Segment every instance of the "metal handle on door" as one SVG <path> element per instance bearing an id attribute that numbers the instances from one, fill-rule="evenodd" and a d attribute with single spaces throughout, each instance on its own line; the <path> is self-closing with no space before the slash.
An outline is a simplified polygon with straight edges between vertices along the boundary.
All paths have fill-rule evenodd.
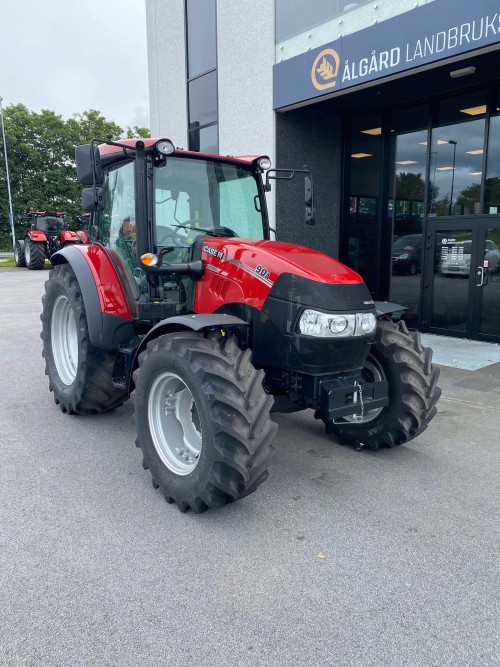
<path id="1" fill-rule="evenodd" d="M 485 280 L 484 267 L 479 266 L 477 271 L 477 275 L 480 281 L 478 284 L 476 284 L 477 287 L 481 287 L 485 285 Z"/>

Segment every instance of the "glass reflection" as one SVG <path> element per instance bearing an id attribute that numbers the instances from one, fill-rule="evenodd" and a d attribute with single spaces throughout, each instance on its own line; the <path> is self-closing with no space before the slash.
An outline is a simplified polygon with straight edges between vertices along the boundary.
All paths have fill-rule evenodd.
<path id="1" fill-rule="evenodd" d="M 481 299 L 480 333 L 498 337 L 500 329 L 500 229 L 487 229 L 484 251 L 484 266 L 482 267 L 487 269 L 487 279 L 483 281 L 483 286 L 480 291 Z"/>
<path id="2" fill-rule="evenodd" d="M 493 116 L 490 121 L 487 164 L 485 187 L 484 213 L 496 215 L 500 213 L 500 116 Z"/>
<path id="3" fill-rule="evenodd" d="M 472 247 L 472 230 L 443 230 L 435 234 L 436 258 L 434 265 L 431 323 L 432 327 L 465 333 L 467 329 L 467 321 L 469 309 L 469 285 L 470 263 Z"/>
<path id="4" fill-rule="evenodd" d="M 465 127 L 463 123 L 433 129 L 432 133 L 430 157 L 430 172 L 429 215 L 433 216 L 468 215 L 476 215 L 480 213 L 480 196 L 484 147 L 485 118 L 468 121 Z"/>
<path id="5" fill-rule="evenodd" d="M 398 135 L 395 139 L 395 146 L 393 176 L 393 197 L 389 202 L 389 212 L 392 212 L 393 227 L 392 272 L 390 290 L 390 301 L 406 306 L 404 318 L 415 324 L 420 318 L 420 292 L 423 249 L 423 231 L 424 203 L 426 184 L 426 157 L 427 131 L 421 131 Z"/>
<path id="6" fill-rule="evenodd" d="M 348 247 L 347 264 L 362 276 L 371 292 L 376 293 L 378 286 L 378 229 L 380 178 L 382 163 L 382 140 L 381 119 L 376 116 L 371 116 L 353 121 L 350 181 L 351 185 L 350 206 L 348 229 Z"/>

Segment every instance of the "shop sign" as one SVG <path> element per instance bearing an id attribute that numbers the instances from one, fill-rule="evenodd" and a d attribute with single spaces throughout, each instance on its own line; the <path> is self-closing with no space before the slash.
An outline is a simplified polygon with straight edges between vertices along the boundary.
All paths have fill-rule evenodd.
<path id="1" fill-rule="evenodd" d="M 275 65 L 274 70 L 274 108 L 277 109 L 342 90 L 397 73 L 500 42 L 500 4 L 492 0 L 477 0 L 473 3 L 450 0 L 436 0 L 397 16 Z"/>

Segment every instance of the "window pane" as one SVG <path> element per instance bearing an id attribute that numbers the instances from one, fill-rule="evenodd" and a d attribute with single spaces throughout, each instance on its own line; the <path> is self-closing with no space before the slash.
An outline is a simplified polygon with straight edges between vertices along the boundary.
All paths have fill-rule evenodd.
<path id="1" fill-rule="evenodd" d="M 106 173 L 104 185 L 104 209 L 99 215 L 100 242 L 117 251 L 124 260 L 124 265 L 132 272 L 137 273 L 138 269 L 135 242 L 136 238 L 135 207 L 134 164 L 130 162 Z"/>
<path id="2" fill-rule="evenodd" d="M 484 117 L 486 113 L 486 109 L 487 99 L 485 91 L 479 91 L 455 97 L 441 100 L 439 106 L 439 112 L 438 125 L 461 122 Z"/>
<path id="3" fill-rule="evenodd" d="M 199 130 L 199 142 L 200 148 L 198 149 L 202 152 L 217 154 L 218 152 L 218 124 L 203 128 Z"/>
<path id="4" fill-rule="evenodd" d="M 170 158 L 155 169 L 156 200 L 155 213 L 157 246 L 171 246 L 175 249 L 168 255 L 170 262 L 187 261 L 187 254 L 197 235 L 207 229 L 217 231 L 217 227 L 227 227 L 238 237 L 263 239 L 263 224 L 262 213 L 257 210 L 255 198 L 258 194 L 257 183 L 251 171 L 233 165 L 215 162 L 209 160 L 181 158 Z M 217 232 L 224 236 L 224 229 Z"/>
<path id="5" fill-rule="evenodd" d="M 192 78 L 210 70 L 215 69 L 216 65 L 216 17 L 215 0 L 186 0 L 187 20 L 188 60 L 188 77 Z"/>
<path id="6" fill-rule="evenodd" d="M 189 98 L 189 129 L 195 129 L 200 126 L 206 125 L 217 121 L 217 90 L 216 73 L 212 72 L 192 81 L 188 84 Z"/>
<path id="7" fill-rule="evenodd" d="M 373 292 L 377 290 L 378 267 L 378 223 L 382 142 L 381 119 L 377 116 L 354 120 L 353 125 L 351 159 L 351 174 L 350 213 L 348 225 L 348 234 L 349 242 L 347 263 L 362 275 L 369 288 Z"/>
<path id="8" fill-rule="evenodd" d="M 486 176 L 485 185 L 485 192 L 484 213 L 489 214 L 500 214 L 500 116 L 495 116 L 491 118 L 490 125 L 488 151 Z"/>
<path id="9" fill-rule="evenodd" d="M 190 131 L 189 136 L 189 150 L 198 151 L 215 154 L 218 154 L 218 125 L 216 124 L 203 128 Z"/>
<path id="10" fill-rule="evenodd" d="M 431 166 L 430 170 L 431 190 L 429 198 L 429 214 L 435 216 L 460 215 L 476 215 L 480 213 L 480 195 L 484 146 L 485 118 L 467 122 L 433 129 L 431 144 Z"/>
<path id="11" fill-rule="evenodd" d="M 408 309 L 403 316 L 406 320 L 416 322 L 420 316 L 420 290 L 423 248 L 423 230 L 424 202 L 426 183 L 427 130 L 395 136 L 396 145 L 394 167 L 393 197 L 389 202 L 389 207 L 392 211 L 393 223 L 392 270 L 390 293 L 390 301 L 404 305 Z"/>

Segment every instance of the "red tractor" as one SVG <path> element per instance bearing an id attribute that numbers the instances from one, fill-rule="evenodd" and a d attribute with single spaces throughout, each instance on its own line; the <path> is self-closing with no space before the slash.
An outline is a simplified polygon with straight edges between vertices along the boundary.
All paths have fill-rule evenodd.
<path id="1" fill-rule="evenodd" d="M 43 268 L 45 264 L 45 259 L 49 259 L 62 248 L 72 244 L 89 243 L 89 238 L 84 231 L 75 232 L 68 230 L 66 214 L 61 212 L 37 211 L 29 211 L 30 228 L 26 230 L 24 239 L 16 240 L 14 252 L 16 266 L 34 270 Z"/>
<path id="2" fill-rule="evenodd" d="M 82 193 L 83 209 L 92 213 L 90 245 L 67 246 L 52 256 L 53 269 L 44 289 L 41 337 L 50 390 L 65 414 L 100 413 L 121 406 L 134 391 L 138 446 L 143 451 L 143 464 L 168 502 L 197 513 L 232 502 L 252 493 L 267 477 L 276 425 L 269 416 L 272 410 L 286 412 L 311 409 L 341 444 L 376 449 L 404 444 L 422 433 L 436 413 L 438 369 L 432 366 L 432 351 L 422 346 L 418 332 L 410 331 L 398 316 L 404 308 L 391 303 L 375 303 L 359 275 L 329 256 L 308 248 L 271 240 L 265 195 L 273 178 L 291 178 L 296 170 L 272 170 L 267 156 L 224 157 L 175 149 L 168 139 L 147 139 L 80 146 L 76 150 L 78 180 L 86 187 Z M 313 223 L 311 176 L 305 175 L 306 222 Z"/>

